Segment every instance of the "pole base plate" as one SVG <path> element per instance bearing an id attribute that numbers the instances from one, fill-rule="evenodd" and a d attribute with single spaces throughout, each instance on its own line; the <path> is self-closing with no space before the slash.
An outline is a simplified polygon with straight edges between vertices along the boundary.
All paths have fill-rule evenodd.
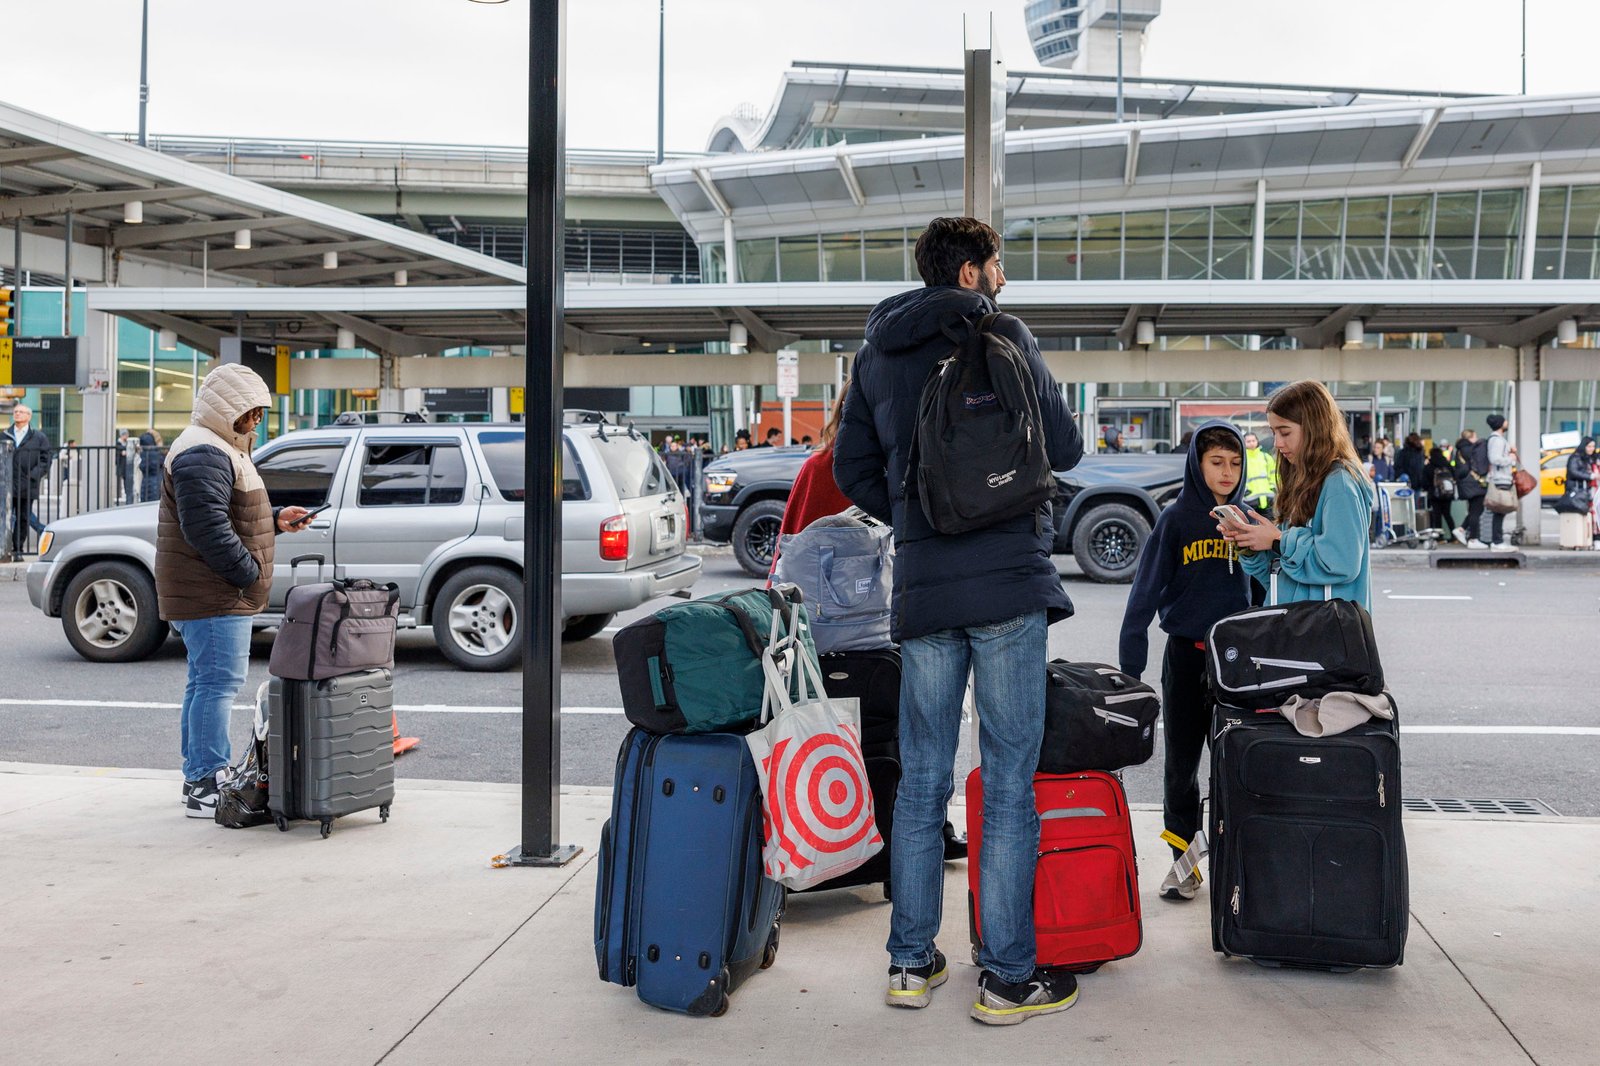
<path id="1" fill-rule="evenodd" d="M 497 868 L 514 866 L 529 867 L 561 867 L 573 860 L 583 850 L 581 846 L 573 845 L 555 845 L 550 855 L 525 854 L 520 844 L 503 855 L 495 856 L 491 864 Z"/>

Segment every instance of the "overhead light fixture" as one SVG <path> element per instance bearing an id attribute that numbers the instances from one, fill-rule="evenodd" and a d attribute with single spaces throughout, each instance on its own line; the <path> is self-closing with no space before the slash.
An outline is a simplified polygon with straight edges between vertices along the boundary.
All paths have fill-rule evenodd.
<path id="1" fill-rule="evenodd" d="M 677 351 L 675 343 L 668 343 L 666 350 L 668 354 L 676 354 Z"/>
<path id="2" fill-rule="evenodd" d="M 144 222 L 143 201 L 128 201 L 124 206 L 123 222 L 127 224 L 140 224 Z"/>
<path id="3" fill-rule="evenodd" d="M 1136 321 L 1135 336 L 1135 343 L 1141 345 L 1148 346 L 1155 343 L 1155 329 L 1154 320 L 1147 318 L 1141 318 Z"/>
<path id="4" fill-rule="evenodd" d="M 252 246 L 252 231 L 248 228 L 244 228 L 235 231 L 234 235 L 233 246 L 235 250 L 249 250 Z"/>
<path id="5" fill-rule="evenodd" d="M 1578 338 L 1578 323 L 1576 318 L 1567 318 L 1560 321 L 1557 325 L 1557 340 L 1562 344 L 1575 344 Z"/>
<path id="6" fill-rule="evenodd" d="M 356 343 L 354 335 L 352 331 L 346 328 L 339 328 L 336 333 L 335 349 L 340 350 L 350 350 L 356 348 Z"/>
<path id="7" fill-rule="evenodd" d="M 176 332 L 171 329 L 162 329 L 158 331 L 157 345 L 160 350 L 165 351 L 172 351 L 176 350 L 178 345 Z"/>
<path id="8" fill-rule="evenodd" d="M 1363 320 L 1359 318 L 1352 318 L 1344 325 L 1344 348 L 1360 347 L 1363 342 L 1365 329 Z"/>
<path id="9" fill-rule="evenodd" d="M 404 287 L 408 285 L 408 271 L 405 269 L 399 269 L 394 272 L 394 285 L 398 287 Z"/>
<path id="10" fill-rule="evenodd" d="M 748 330 L 742 323 L 736 322 L 729 325 L 729 343 L 735 354 L 743 354 L 748 344 L 749 339 Z"/>
<path id="11" fill-rule="evenodd" d="M 322 265 L 324 270 L 332 270 L 338 268 L 338 253 L 335 251 L 324 252 L 322 258 Z"/>
<path id="12" fill-rule="evenodd" d="M 651 348 L 653 342 L 648 340 L 644 340 L 640 345 L 644 348 Z"/>

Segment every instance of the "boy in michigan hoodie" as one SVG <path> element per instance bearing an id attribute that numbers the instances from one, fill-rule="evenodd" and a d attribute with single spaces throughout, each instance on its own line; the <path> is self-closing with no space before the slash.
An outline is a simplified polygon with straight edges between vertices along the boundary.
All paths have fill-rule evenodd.
<path id="1" fill-rule="evenodd" d="M 1118 652 L 1121 670 L 1137 677 L 1143 673 L 1148 659 L 1148 629 L 1152 616 L 1159 612 L 1160 628 L 1168 635 L 1162 669 L 1163 719 L 1165 739 L 1164 838 L 1180 856 L 1199 829 L 1201 808 L 1197 774 L 1211 716 L 1206 700 L 1204 641 L 1214 621 L 1250 606 L 1249 579 L 1210 513 L 1218 504 L 1242 505 L 1244 443 L 1238 429 L 1224 421 L 1211 421 L 1199 428 L 1188 453 L 1184 485 L 1175 501 L 1161 514 L 1139 563 L 1125 613 Z M 1176 866 L 1161 884 L 1161 897 L 1175 901 L 1193 899 L 1198 889 L 1198 875 L 1180 877 Z"/>

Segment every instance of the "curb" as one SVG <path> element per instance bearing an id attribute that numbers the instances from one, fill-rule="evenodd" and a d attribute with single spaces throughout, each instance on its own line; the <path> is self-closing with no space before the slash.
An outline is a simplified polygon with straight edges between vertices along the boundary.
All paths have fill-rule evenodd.
<path id="1" fill-rule="evenodd" d="M 15 562 L 11 563 L 0 563 L 0 582 L 12 581 L 17 582 L 23 581 L 29 564 L 25 562 Z"/>

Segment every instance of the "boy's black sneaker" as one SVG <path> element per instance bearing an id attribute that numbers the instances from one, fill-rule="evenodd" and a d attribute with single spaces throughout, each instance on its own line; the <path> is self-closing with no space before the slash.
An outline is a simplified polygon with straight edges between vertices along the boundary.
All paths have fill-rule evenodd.
<path id="1" fill-rule="evenodd" d="M 885 1001 L 889 1006 L 917 1009 L 925 1007 L 931 1002 L 931 990 L 943 984 L 949 978 L 946 957 L 936 949 L 932 962 L 922 967 L 903 967 L 891 965 L 889 969 L 889 982 Z"/>
<path id="2" fill-rule="evenodd" d="M 214 779 L 204 780 L 193 783 L 186 801 L 186 816 L 192 818 L 214 819 L 217 808 L 219 787 L 226 777 L 226 771 L 218 771 Z"/>
<path id="3" fill-rule="evenodd" d="M 202 782 L 196 781 L 184 780 L 182 785 L 180 802 L 186 805 L 193 789 L 200 785 Z"/>
<path id="4" fill-rule="evenodd" d="M 1077 979 L 1068 972 L 1037 969 L 1030 980 L 1017 984 L 1008 983 L 986 969 L 980 975 L 978 997 L 972 1008 L 971 1017 L 980 1022 L 991 1025 L 1016 1025 L 1033 1016 L 1065 1011 L 1075 1004 L 1078 994 Z"/>

